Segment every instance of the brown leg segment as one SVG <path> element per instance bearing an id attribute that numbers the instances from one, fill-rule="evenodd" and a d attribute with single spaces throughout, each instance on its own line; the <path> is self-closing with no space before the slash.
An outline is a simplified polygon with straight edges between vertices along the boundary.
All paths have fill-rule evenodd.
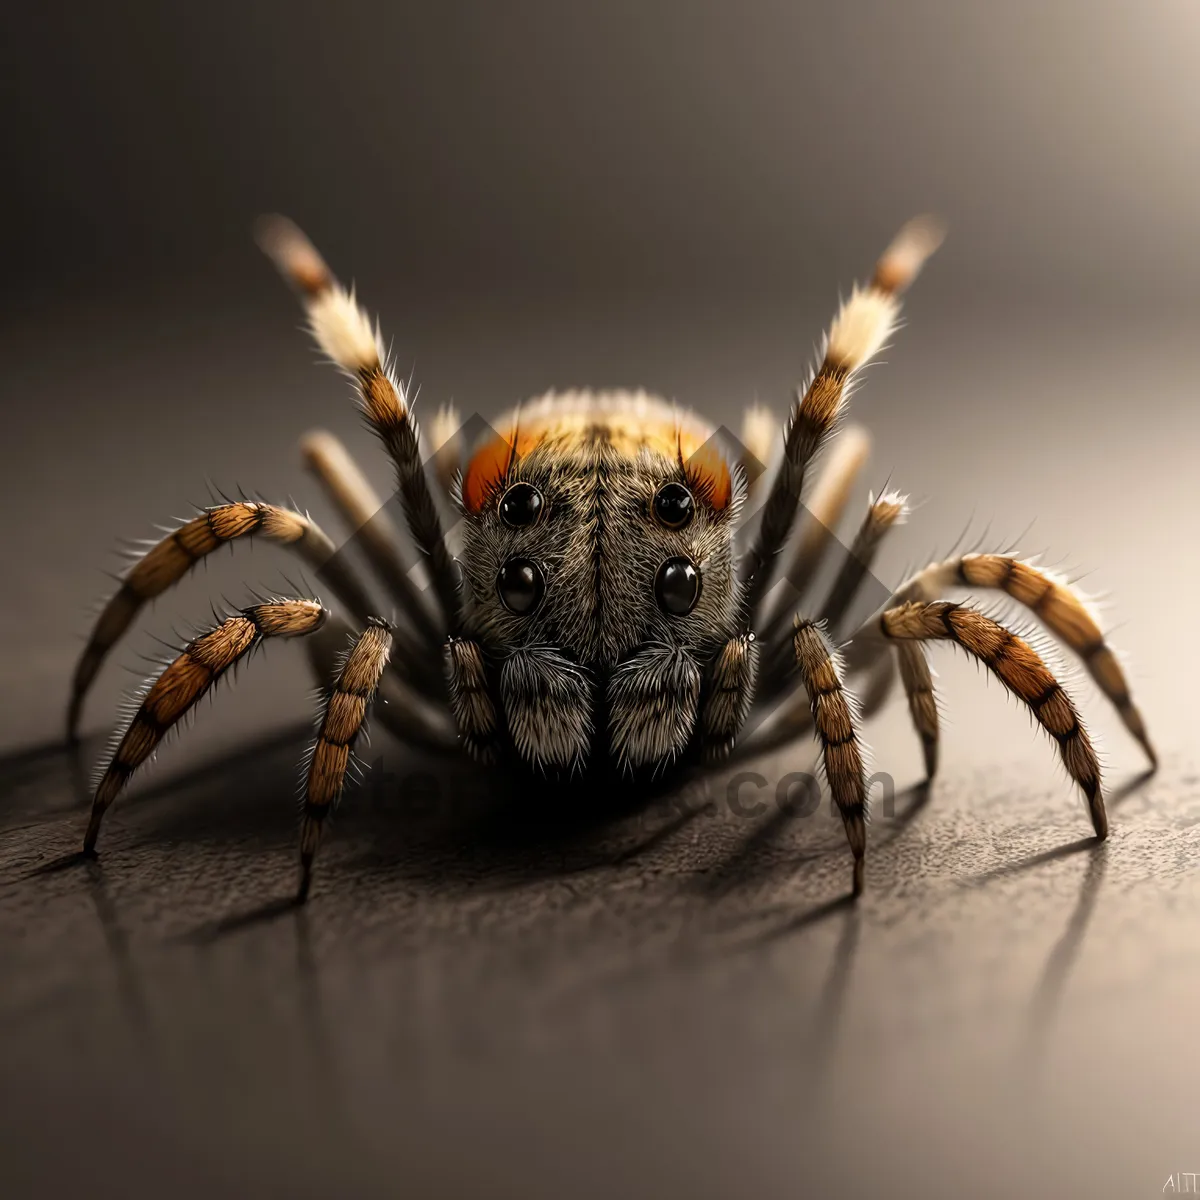
<path id="1" fill-rule="evenodd" d="M 834 801 L 842 817 L 854 858 L 852 889 L 856 897 L 862 893 L 865 855 L 867 795 L 862 751 L 856 730 L 852 704 L 844 688 L 832 648 L 821 629 L 810 620 L 797 619 L 793 640 L 796 661 L 802 683 L 808 695 L 817 735 L 821 745 L 826 775 Z"/>
<path id="2" fill-rule="evenodd" d="M 917 642 L 901 641 L 895 645 L 902 680 L 913 725 L 922 743 L 927 780 L 932 780 L 937 770 L 939 742 L 939 717 L 931 670 L 923 646 Z"/>
<path id="3" fill-rule="evenodd" d="M 880 617 L 880 627 L 886 637 L 917 641 L 950 640 L 985 664 L 1009 690 L 1027 705 L 1037 721 L 1057 743 L 1065 766 L 1085 795 L 1096 835 L 1101 838 L 1107 837 L 1107 818 L 1101 787 L 1100 769 L 1092 744 L 1073 703 L 1037 653 L 1023 639 L 971 607 L 941 601 L 929 603 L 911 602 L 889 610 Z"/>
<path id="4" fill-rule="evenodd" d="M 372 618 L 352 647 L 338 675 L 323 712 L 320 728 L 309 758 L 300 844 L 301 870 L 298 898 L 302 903 L 307 897 L 311 883 L 313 862 L 320 844 L 325 822 L 340 797 L 354 744 L 362 729 L 392 649 L 392 635 L 387 623 Z"/>
<path id="5" fill-rule="evenodd" d="M 1113 650 L 1107 644 L 1097 620 L 1078 591 L 1050 571 L 1014 557 L 995 554 L 969 554 L 927 566 L 897 591 L 897 600 L 931 600 L 953 587 L 996 589 L 1003 592 L 1030 610 L 1046 627 L 1079 657 L 1098 687 L 1114 707 L 1131 735 L 1139 742 L 1152 765 L 1157 766 L 1157 754 L 1149 738 L 1145 723 L 1131 696 L 1129 685 Z"/>
<path id="6" fill-rule="evenodd" d="M 93 853 L 103 815 L 137 768 L 152 754 L 165 735 L 196 703 L 224 673 L 264 638 L 305 636 L 319 629 L 329 614 L 314 600 L 290 600 L 259 604 L 227 618 L 213 630 L 193 640 L 150 686 L 97 783 L 84 845 L 85 853 Z"/>
<path id="7" fill-rule="evenodd" d="M 747 556 L 744 570 L 751 629 L 773 576 L 776 559 L 793 527 L 808 465 L 835 424 L 852 378 L 880 349 L 894 328 L 899 312 L 898 297 L 914 279 L 926 259 L 941 244 L 942 232 L 938 223 L 930 218 L 919 218 L 904 227 L 880 259 L 868 287 L 854 289 L 830 326 L 824 356 L 810 384 L 796 399 L 785 431 L 783 460 L 765 502 L 758 537 Z"/>
<path id="8" fill-rule="evenodd" d="M 421 457 L 418 428 L 403 387 L 393 377 L 381 351 L 381 337 L 354 296 L 339 284 L 307 237 L 291 222 L 281 217 L 266 218 L 259 226 L 259 244 L 299 294 L 307 312 L 312 336 L 323 351 L 357 383 L 364 416 L 385 446 L 395 468 L 402 506 L 415 544 L 426 558 L 435 590 L 450 628 L 457 626 L 459 605 L 455 570 Z"/>
<path id="9" fill-rule="evenodd" d="M 370 601 L 360 584 L 335 558 L 335 548 L 329 538 L 305 515 L 272 505 L 247 501 L 214 506 L 181 525 L 150 548 L 129 570 L 115 595 L 107 602 L 95 625 L 75 671 L 67 719 L 68 739 L 75 739 L 83 701 L 106 656 L 127 631 L 144 605 L 181 579 L 200 560 L 223 545 L 245 537 L 261 536 L 292 548 L 312 569 L 324 572 L 330 586 L 358 620 L 364 620 L 370 611 Z"/>

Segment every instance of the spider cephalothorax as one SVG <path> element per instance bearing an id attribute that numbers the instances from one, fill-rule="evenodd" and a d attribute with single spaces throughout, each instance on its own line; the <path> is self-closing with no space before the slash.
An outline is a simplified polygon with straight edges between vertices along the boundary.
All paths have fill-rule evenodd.
<path id="1" fill-rule="evenodd" d="M 629 769 L 659 764 L 684 752 L 694 728 L 705 669 L 720 646 L 736 634 L 741 607 L 732 540 L 744 485 L 742 472 L 713 445 L 711 432 L 662 401 L 642 394 L 549 394 L 515 411 L 469 456 L 458 492 L 464 521 L 462 629 L 484 648 L 503 718 L 519 756 L 530 764 L 560 768 L 586 764 L 594 746 Z"/>
<path id="2" fill-rule="evenodd" d="M 308 636 L 327 698 L 306 770 L 300 895 L 305 897 L 325 820 L 340 796 L 354 745 L 378 690 L 390 701 L 379 717 L 404 743 L 440 754 L 462 749 L 481 761 L 562 774 L 598 764 L 629 774 L 758 753 L 815 731 L 827 780 L 854 855 L 853 891 L 862 891 L 867 778 L 858 726 L 886 697 L 898 668 L 931 778 L 937 766 L 938 712 L 924 642 L 950 640 L 984 663 L 1049 732 L 1086 799 L 1097 836 L 1108 832 L 1097 757 L 1073 703 L 1029 642 L 969 605 L 939 599 L 947 589 L 998 590 L 1025 606 L 1079 657 L 1153 762 L 1154 753 L 1120 667 L 1087 604 L 1066 581 L 1009 554 L 966 554 L 933 564 L 910 577 L 861 628 L 843 628 L 880 540 L 907 514 L 903 496 L 889 492 L 870 502 L 848 557 L 825 599 L 811 602 L 804 590 L 818 568 L 863 456 L 865 434 L 851 431 L 834 441 L 821 478 L 806 491 L 806 470 L 835 429 L 853 379 L 894 330 L 902 294 L 941 239 L 936 221 L 911 221 L 887 249 L 867 286 L 853 291 L 832 322 L 818 368 L 797 395 L 780 437 L 763 409 L 747 413 L 741 456 L 697 416 L 641 392 L 554 392 L 519 406 L 468 447 L 450 410 L 435 419 L 430 472 L 408 398 L 386 363 L 378 331 L 295 225 L 275 217 L 263 224 L 260 242 L 301 296 L 318 346 L 357 384 L 364 414 L 395 465 L 400 504 L 432 585 L 425 594 L 414 586 L 376 496 L 340 443 L 325 432 L 305 439 L 305 456 L 362 547 L 399 613 L 392 625 L 380 620 L 364 583 L 306 515 L 265 503 L 240 501 L 213 506 L 171 532 L 135 563 L 102 613 L 76 671 L 67 726 L 73 737 L 84 696 L 104 658 L 143 606 L 219 545 L 256 534 L 283 543 L 318 570 L 347 613 L 335 623 L 315 600 L 276 600 L 242 609 L 187 645 L 143 694 L 98 781 L 84 849 L 93 851 L 103 814 L 136 768 L 222 674 L 267 636 Z M 734 538 L 750 487 L 762 486 L 755 537 L 742 555 Z M 441 500 L 459 506 L 459 545 L 442 531 Z M 771 482 L 752 485 L 745 467 L 776 458 Z M 854 674 L 865 677 L 863 714 L 845 683 Z M 334 666 L 327 651 L 329 630 L 348 648 Z M 796 589 L 775 589 L 782 556 Z M 849 639 L 845 663 L 826 631 Z M 796 534 L 802 492 L 809 518 Z"/>

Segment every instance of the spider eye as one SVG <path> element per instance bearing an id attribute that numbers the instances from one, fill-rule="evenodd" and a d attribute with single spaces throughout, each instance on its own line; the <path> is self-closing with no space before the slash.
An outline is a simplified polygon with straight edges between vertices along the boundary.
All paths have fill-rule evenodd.
<path id="1" fill-rule="evenodd" d="M 673 529 L 681 528 L 689 522 L 693 514 L 694 502 L 690 491 L 683 485 L 677 482 L 669 482 L 659 489 L 654 498 L 653 506 L 656 517 L 663 525 Z"/>
<path id="2" fill-rule="evenodd" d="M 658 603 L 665 613 L 674 616 L 684 616 L 691 612 L 698 600 L 701 587 L 701 577 L 695 566 L 686 558 L 672 558 L 665 561 L 658 571 L 655 582 L 655 593 Z"/>
<path id="3" fill-rule="evenodd" d="M 519 481 L 507 490 L 500 501 L 499 510 L 501 518 L 508 525 L 518 527 L 529 526 L 536 522 L 544 505 L 543 497 L 538 489 L 531 484 Z"/>
<path id="4" fill-rule="evenodd" d="M 539 605 L 544 592 L 544 577 L 539 567 L 530 560 L 523 558 L 514 558 L 507 561 L 499 571 L 496 582 L 497 593 L 505 608 L 517 616 L 527 616 Z"/>

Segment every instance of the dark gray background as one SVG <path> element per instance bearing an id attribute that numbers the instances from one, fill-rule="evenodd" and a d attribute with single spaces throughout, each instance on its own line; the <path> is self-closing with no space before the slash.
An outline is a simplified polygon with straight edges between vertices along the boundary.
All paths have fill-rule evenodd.
<path id="1" fill-rule="evenodd" d="M 6 244 L 0 332 L 0 482 L 5 560 L 0 727 L 0 1150 L 6 1194 L 235 1195 L 1160 1195 L 1167 1175 L 1200 1169 L 1195 851 L 1200 810 L 1193 728 L 1197 335 L 1198 15 L 1188 4 L 677 4 L 30 6 L 6 15 L 2 47 Z M 920 757 L 900 701 L 869 726 L 878 766 L 895 776 L 899 799 L 873 826 L 867 897 L 854 913 L 838 907 L 849 857 L 834 820 L 738 819 L 715 783 L 716 813 L 676 821 L 656 810 L 593 828 L 564 811 L 484 819 L 466 781 L 442 785 L 455 802 L 435 820 L 411 809 L 429 789 L 380 734 L 381 780 L 346 805 L 307 911 L 246 920 L 291 889 L 294 784 L 311 684 L 295 647 L 272 646 L 110 814 L 99 867 L 30 875 L 79 843 L 85 802 L 74 766 L 56 747 L 68 677 L 117 535 L 140 536 L 206 498 L 206 480 L 296 498 L 333 525 L 293 447 L 316 424 L 337 430 L 385 489 L 389 476 L 342 383 L 306 349 L 290 299 L 249 242 L 252 217 L 272 208 L 292 213 L 382 318 L 427 407 L 445 398 L 486 415 L 549 385 L 646 385 L 731 423 L 754 397 L 781 409 L 835 303 L 904 218 L 927 208 L 944 214 L 952 236 L 913 293 L 906 328 L 852 405 L 877 441 L 857 502 L 889 476 L 921 505 L 880 561 L 889 580 L 970 530 L 989 545 L 1045 552 L 1099 594 L 1164 760 L 1158 777 L 1131 790 L 1140 757 L 1085 677 L 1071 683 L 1104 747 L 1114 835 L 1100 850 L 1051 750 L 996 684 L 946 651 L 936 657 L 948 714 L 942 776 L 927 806 L 915 805 Z M 205 617 L 209 596 L 282 585 L 288 559 L 245 546 L 166 597 L 113 657 L 87 706 L 85 761 L 98 755 L 120 694 L 162 637 Z M 802 746 L 759 767 L 769 786 L 811 760 Z"/>

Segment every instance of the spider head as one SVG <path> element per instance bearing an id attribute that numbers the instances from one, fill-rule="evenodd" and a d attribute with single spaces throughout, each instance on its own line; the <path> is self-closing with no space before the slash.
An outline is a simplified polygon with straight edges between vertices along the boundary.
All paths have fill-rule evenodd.
<path id="1" fill-rule="evenodd" d="M 511 426 L 475 450 L 461 481 L 459 499 L 466 521 L 463 562 L 468 632 L 479 640 L 495 667 L 500 704 L 521 756 L 540 764 L 573 765 L 585 759 L 598 733 L 620 742 L 614 722 L 647 722 L 675 732 L 658 739 L 669 752 L 678 748 L 681 714 L 694 709 L 702 668 L 733 630 L 738 607 L 732 530 L 744 488 L 740 472 L 702 431 L 689 429 L 671 407 L 647 397 L 581 395 L 549 398 L 522 409 Z"/>

